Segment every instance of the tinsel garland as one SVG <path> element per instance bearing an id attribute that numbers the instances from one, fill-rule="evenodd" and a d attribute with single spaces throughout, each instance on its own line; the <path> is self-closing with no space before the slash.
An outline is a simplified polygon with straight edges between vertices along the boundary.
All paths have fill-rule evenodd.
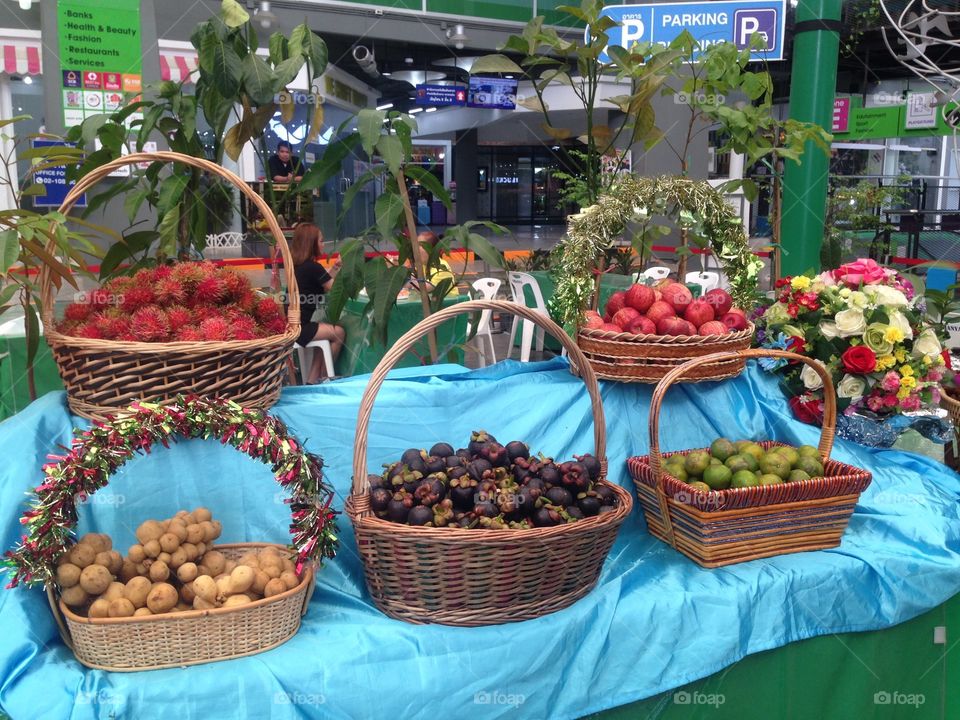
<path id="1" fill-rule="evenodd" d="M 132 414 L 103 423 L 97 421 L 89 430 L 78 430 L 66 455 L 48 455 L 50 462 L 42 467 L 46 479 L 34 490 L 35 496 L 20 522 L 30 530 L 0 564 L 13 577 L 7 587 L 52 582 L 58 558 L 75 542 L 74 529 L 78 520 L 76 504 L 107 485 L 109 477 L 136 454 L 148 454 L 155 442 L 169 448 L 170 441 L 182 438 L 214 438 L 270 466 L 278 483 L 289 492 L 291 547 L 296 554 L 298 575 L 307 561 L 334 557 L 337 544 L 336 512 L 330 508 L 334 490 L 323 481 L 323 459 L 305 450 L 279 419 L 257 410 L 246 409 L 232 401 L 212 401 L 182 396 L 167 404 L 135 403 L 131 407 Z"/>
<path id="2" fill-rule="evenodd" d="M 553 271 L 556 281 L 555 290 L 549 304 L 551 314 L 559 323 L 579 325 L 595 290 L 594 278 L 598 258 L 626 228 L 629 222 L 638 220 L 647 222 L 654 216 L 672 217 L 679 227 L 706 239 L 728 278 L 734 303 L 742 307 L 750 307 L 753 303 L 762 262 L 751 253 L 740 219 L 718 191 L 705 181 L 678 176 L 664 176 L 653 178 L 624 175 L 610 191 L 600 197 L 596 203 L 569 217 L 566 237 L 558 244 Z"/>

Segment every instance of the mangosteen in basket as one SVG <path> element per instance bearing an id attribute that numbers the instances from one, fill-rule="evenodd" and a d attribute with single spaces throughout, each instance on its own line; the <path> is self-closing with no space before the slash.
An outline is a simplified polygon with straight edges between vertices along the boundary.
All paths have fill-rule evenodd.
<path id="1" fill-rule="evenodd" d="M 455 525 L 460 528 L 469 529 L 477 527 L 478 523 L 476 516 L 472 513 L 464 513 L 460 519 L 456 521 Z"/>
<path id="2" fill-rule="evenodd" d="M 587 469 L 591 480 L 596 481 L 599 477 L 601 469 L 599 460 L 593 455 L 588 453 L 580 456 L 574 455 L 575 459 Z"/>
<path id="3" fill-rule="evenodd" d="M 385 488 L 373 488 L 370 493 L 370 500 L 371 508 L 376 512 L 383 512 L 387 510 L 389 504 L 393 498 L 393 496 L 391 492 Z"/>
<path id="4" fill-rule="evenodd" d="M 476 494 L 476 502 L 493 502 L 498 494 L 498 488 L 496 482 L 491 479 L 485 479 L 478 483 Z"/>
<path id="5" fill-rule="evenodd" d="M 449 468 L 445 474 L 449 481 L 468 475 L 467 469 L 464 465 L 460 467 L 455 467 Z"/>
<path id="6" fill-rule="evenodd" d="M 453 454 L 445 458 L 446 468 L 452 468 L 465 467 L 467 461 L 465 459 L 458 455 Z"/>
<path id="7" fill-rule="evenodd" d="M 453 502 L 449 499 L 444 499 L 432 507 L 433 515 L 433 524 L 437 527 L 444 527 L 453 522 L 454 518 Z"/>
<path id="8" fill-rule="evenodd" d="M 429 451 L 429 455 L 437 457 L 446 458 L 452 456 L 454 456 L 455 452 L 452 446 L 448 443 L 438 442 L 431 447 Z"/>
<path id="9" fill-rule="evenodd" d="M 483 517 L 492 518 L 500 515 L 500 510 L 493 502 L 487 501 L 476 503 L 473 513 L 478 517 Z"/>
<path id="10" fill-rule="evenodd" d="M 478 519 L 478 523 L 479 527 L 484 529 L 499 530 L 506 529 L 508 526 L 506 519 L 502 516 L 498 515 L 498 516 L 491 518 L 484 516 L 480 516 Z"/>
<path id="11" fill-rule="evenodd" d="M 407 518 L 407 524 L 415 526 L 423 526 L 433 522 L 434 514 L 431 508 L 423 506 L 416 506 L 409 510 Z"/>
<path id="12" fill-rule="evenodd" d="M 617 501 L 616 494 L 609 486 L 597 484 L 593 489 L 596 494 L 600 498 L 603 505 L 611 506 L 616 505 Z"/>
<path id="13" fill-rule="evenodd" d="M 552 527 L 563 523 L 564 521 L 559 509 L 554 506 L 549 505 L 545 505 L 536 510 L 532 515 L 533 524 L 538 527 Z"/>
<path id="14" fill-rule="evenodd" d="M 538 499 L 546 490 L 546 483 L 541 478 L 533 477 L 527 479 L 523 484 L 523 488 L 530 493 L 534 500 Z"/>
<path id="15" fill-rule="evenodd" d="M 565 507 L 573 504 L 574 500 L 574 495 L 564 487 L 556 486 L 546 491 L 545 496 L 549 503 L 558 506 Z"/>
<path id="16" fill-rule="evenodd" d="M 379 488 L 387 488 L 389 485 L 389 479 L 384 475 L 372 474 L 368 474 L 367 478 L 370 486 L 371 490 Z"/>
<path id="17" fill-rule="evenodd" d="M 424 462 L 427 472 L 430 473 L 442 472 L 447 468 L 445 458 L 434 456 L 428 456 Z"/>
<path id="18" fill-rule="evenodd" d="M 561 474 L 557 466 L 551 461 L 548 463 L 544 463 L 539 472 L 540 478 L 549 486 L 560 484 Z"/>
<path id="19" fill-rule="evenodd" d="M 482 479 L 485 471 L 492 470 L 493 467 L 491 463 L 485 459 L 481 458 L 478 458 L 468 463 L 467 468 L 468 473 L 473 479 L 478 481 Z"/>
<path id="20" fill-rule="evenodd" d="M 600 509 L 598 515 L 603 515 L 607 513 L 612 512 L 616 509 L 616 505 L 603 505 Z"/>
<path id="21" fill-rule="evenodd" d="M 414 497 L 421 505 L 428 506 L 433 506 L 445 497 L 446 492 L 446 488 L 443 482 L 433 474 L 422 480 L 414 492 Z"/>
<path id="22" fill-rule="evenodd" d="M 472 453 L 468 449 L 463 448 L 456 450 L 456 455 L 461 458 L 466 462 L 468 462 L 473 459 Z"/>
<path id="23" fill-rule="evenodd" d="M 575 521 L 584 519 L 585 517 L 584 513 L 575 505 L 570 506 L 565 508 L 565 512 L 570 520 Z"/>
<path id="24" fill-rule="evenodd" d="M 388 504 L 387 509 L 387 519 L 399 523 L 406 523 L 410 510 L 414 505 L 414 501 L 411 495 L 405 492 L 397 492 Z"/>
<path id="25" fill-rule="evenodd" d="M 589 489 L 590 477 L 586 467 L 582 464 L 578 462 L 564 462 L 559 467 L 561 474 L 561 483 L 572 492 L 577 493 Z"/>
<path id="26" fill-rule="evenodd" d="M 506 449 L 498 443 L 494 442 L 489 442 L 484 445 L 478 453 L 480 457 L 488 461 L 494 467 L 504 467 L 508 465 L 509 461 Z"/>
<path id="27" fill-rule="evenodd" d="M 409 448 L 403 452 L 400 462 L 407 465 L 409 467 L 418 461 L 423 461 L 423 451 L 415 448 Z"/>
<path id="28" fill-rule="evenodd" d="M 529 457 L 529 447 L 525 443 L 518 441 L 511 441 L 505 446 L 509 460 L 514 463 L 519 458 L 528 459 Z"/>
<path id="29" fill-rule="evenodd" d="M 497 442 L 495 437 L 483 430 L 479 430 L 471 433 L 471 438 L 467 448 L 473 455 L 478 455 L 485 444 Z"/>
<path id="30" fill-rule="evenodd" d="M 478 483 L 470 477 L 464 476 L 450 481 L 449 497 L 452 501 L 455 508 L 462 511 L 467 511 L 473 508 L 475 500 L 476 490 Z"/>
<path id="31" fill-rule="evenodd" d="M 508 522 L 508 528 L 513 529 L 530 529 L 533 527 L 528 520 L 524 519 L 525 520 L 511 521 Z"/>
<path id="32" fill-rule="evenodd" d="M 598 514 L 602 505 L 601 499 L 592 491 L 587 493 L 582 493 L 578 496 L 577 505 L 579 509 L 585 516 L 590 517 Z"/>

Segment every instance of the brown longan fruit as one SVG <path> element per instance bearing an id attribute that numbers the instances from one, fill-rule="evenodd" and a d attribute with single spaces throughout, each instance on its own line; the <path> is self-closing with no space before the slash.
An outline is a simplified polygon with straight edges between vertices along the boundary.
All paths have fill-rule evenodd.
<path id="1" fill-rule="evenodd" d="M 186 526 L 181 520 L 173 520 L 167 530 L 168 533 L 175 535 L 180 543 L 186 542 L 187 534 Z"/>
<path id="2" fill-rule="evenodd" d="M 267 583 L 264 589 L 264 597 L 267 598 L 277 595 L 286 591 L 287 589 L 285 583 L 278 578 L 274 578 Z"/>
<path id="3" fill-rule="evenodd" d="M 239 565 L 230 575 L 230 594 L 237 594 L 246 592 L 252 585 L 255 579 L 256 573 L 255 569 L 245 565 Z"/>
<path id="4" fill-rule="evenodd" d="M 137 529 L 135 534 L 139 542 L 144 545 L 153 540 L 158 540 L 164 533 L 163 524 L 155 520 L 148 520 L 141 524 Z"/>
<path id="5" fill-rule="evenodd" d="M 170 574 L 169 566 L 165 563 L 160 561 L 155 561 L 149 569 L 149 576 L 151 580 L 157 583 L 161 583 L 165 581 L 169 578 Z"/>
<path id="6" fill-rule="evenodd" d="M 198 556 L 202 557 L 206 552 L 209 546 L 205 542 L 201 542 L 196 545 Z"/>
<path id="7" fill-rule="evenodd" d="M 261 568 L 270 579 L 274 579 L 279 578 L 282 573 L 282 566 L 278 564 L 276 565 L 267 565 Z"/>
<path id="8" fill-rule="evenodd" d="M 161 525 L 165 532 L 169 527 L 169 526 L 172 521 L 172 519 L 167 518 L 169 519 L 162 520 Z"/>
<path id="9" fill-rule="evenodd" d="M 59 586 L 64 589 L 78 585 L 81 574 L 81 569 L 71 563 L 66 563 L 57 567 L 56 574 L 56 580 Z"/>
<path id="10" fill-rule="evenodd" d="M 232 584 L 231 577 L 225 574 L 218 577 L 215 581 L 218 593 L 218 599 L 222 599 L 228 597 L 232 594 Z"/>
<path id="11" fill-rule="evenodd" d="M 153 562 L 163 562 L 169 566 L 172 555 L 167 552 L 161 552 Z"/>
<path id="12" fill-rule="evenodd" d="M 87 543 L 81 543 L 74 546 L 69 552 L 70 562 L 78 567 L 82 569 L 93 563 L 96 557 L 97 551 L 93 546 Z"/>
<path id="13" fill-rule="evenodd" d="M 193 602 L 193 609 L 198 610 L 205 610 L 214 609 L 218 606 L 214 603 L 212 603 L 199 596 L 196 596 Z"/>
<path id="14" fill-rule="evenodd" d="M 220 537 L 222 533 L 222 524 L 220 521 L 212 520 L 212 524 L 214 527 L 214 534 L 213 538 L 214 540 Z"/>
<path id="15" fill-rule="evenodd" d="M 142 562 L 147 557 L 142 544 L 135 544 L 128 549 L 127 558 L 136 564 Z"/>
<path id="16" fill-rule="evenodd" d="M 216 537 L 216 531 L 215 527 L 211 521 L 205 521 L 200 523 L 200 526 L 204 534 L 203 539 L 204 542 L 209 543 L 213 541 Z"/>
<path id="17" fill-rule="evenodd" d="M 181 548 L 179 548 L 171 554 L 170 559 L 167 563 L 170 568 L 174 570 L 177 569 L 187 562 L 186 552 Z"/>
<path id="18" fill-rule="evenodd" d="M 216 576 L 220 574 L 224 571 L 226 563 L 226 559 L 223 554 L 218 551 L 209 551 L 203 557 L 202 564 L 210 569 L 212 575 Z"/>
<path id="19" fill-rule="evenodd" d="M 109 609 L 110 601 L 103 598 L 99 598 L 92 603 L 88 611 L 88 617 L 93 618 L 104 618 L 109 617 Z"/>
<path id="20" fill-rule="evenodd" d="M 236 594 L 227 598 L 221 607 L 232 607 L 248 604 L 252 601 L 246 594 Z"/>
<path id="21" fill-rule="evenodd" d="M 180 547 L 180 539 L 174 533 L 167 532 L 158 539 L 161 547 L 164 552 L 171 553 Z"/>
<path id="22" fill-rule="evenodd" d="M 88 601 L 89 597 L 87 594 L 79 584 L 65 589 L 60 593 L 64 603 L 71 607 L 78 607 L 83 605 Z"/>
<path id="23" fill-rule="evenodd" d="M 152 560 L 148 558 L 144 563 L 140 563 L 136 565 L 137 575 L 146 576 L 148 572 L 149 565 L 152 564 Z"/>
<path id="24" fill-rule="evenodd" d="M 177 604 L 171 612 L 183 612 L 188 611 L 193 609 L 191 605 L 181 601 L 177 603 Z"/>
<path id="25" fill-rule="evenodd" d="M 118 598 L 125 597 L 125 583 L 113 581 L 101 597 L 104 599 L 109 601 Z"/>
<path id="26" fill-rule="evenodd" d="M 112 549 L 112 542 L 108 535 L 99 533 L 87 533 L 80 539 L 79 543 L 87 543 L 98 552 L 105 552 Z"/>
<path id="27" fill-rule="evenodd" d="M 195 544 L 202 542 L 204 538 L 204 533 L 201 525 L 195 523 L 189 525 L 186 527 L 187 535 L 187 542 Z"/>
<path id="28" fill-rule="evenodd" d="M 180 510 L 175 514 L 173 519 L 181 519 L 181 520 L 186 517 L 189 513 L 185 510 Z"/>
<path id="29" fill-rule="evenodd" d="M 105 592 L 111 584 L 113 577 L 108 569 L 102 565 L 95 564 L 85 567 L 81 573 L 79 583 L 83 590 L 89 594 L 94 596 L 98 596 Z"/>
<path id="30" fill-rule="evenodd" d="M 147 597 L 147 607 L 155 614 L 159 614 L 167 612 L 176 606 L 179 599 L 179 595 L 174 587 L 166 583 L 160 582 L 154 584 Z"/>
<path id="31" fill-rule="evenodd" d="M 236 560 L 231 559 L 226 561 L 224 567 L 224 571 L 228 573 L 232 572 L 239 564 Z"/>
<path id="32" fill-rule="evenodd" d="M 186 603 L 191 606 L 196 595 L 194 591 L 192 583 L 185 583 L 180 590 L 180 596 L 184 603 Z"/>
<path id="33" fill-rule="evenodd" d="M 148 578 L 142 577 L 137 577 L 130 580 L 126 585 L 124 591 L 124 595 L 136 608 L 140 608 L 146 605 L 147 596 L 152 587 L 152 583 Z"/>
<path id="34" fill-rule="evenodd" d="M 162 550 L 158 540 L 154 539 L 144 544 L 144 552 L 148 558 L 154 558 L 158 557 Z"/>
<path id="35" fill-rule="evenodd" d="M 184 583 L 190 583 L 199 575 L 197 564 L 190 562 L 183 564 L 177 568 L 177 576 L 180 581 Z"/>
<path id="36" fill-rule="evenodd" d="M 142 607 L 135 610 L 133 616 L 138 617 L 151 616 L 154 614 L 146 607 Z"/>
<path id="37" fill-rule="evenodd" d="M 282 568 L 283 572 L 296 572 L 296 568 L 293 562 L 289 558 L 285 557 L 281 560 L 282 564 Z"/>
<path id="38" fill-rule="evenodd" d="M 242 555 L 237 562 L 240 565 L 247 566 L 253 568 L 260 567 L 260 563 L 259 558 L 256 552 L 247 552 Z"/>
<path id="39" fill-rule="evenodd" d="M 130 617 L 134 615 L 135 609 L 132 603 L 126 598 L 119 598 L 110 601 L 108 612 L 109 617 Z"/>
<path id="40" fill-rule="evenodd" d="M 217 585 L 213 578 L 208 575 L 199 575 L 192 583 L 192 587 L 194 592 L 197 597 L 207 602 L 212 604 L 216 602 L 218 592 Z"/>
<path id="41" fill-rule="evenodd" d="M 129 560 L 124 560 L 119 575 L 120 579 L 125 582 L 138 575 L 138 571 L 137 564 Z"/>
<path id="42" fill-rule="evenodd" d="M 181 548 L 185 553 L 188 561 L 192 562 L 197 560 L 200 556 L 198 552 L 195 544 L 185 542 L 181 544 Z"/>
<path id="43" fill-rule="evenodd" d="M 257 569 L 255 572 L 255 578 L 250 590 L 258 595 L 262 596 L 266 585 L 271 578 L 261 569 Z"/>
<path id="44" fill-rule="evenodd" d="M 108 559 L 106 566 L 111 573 L 111 574 L 116 575 L 120 572 L 123 562 L 123 558 L 119 552 L 115 550 L 110 550 L 105 553 Z M 97 564 L 103 564 L 98 559 Z M 103 552 L 96 557 L 100 558 Z"/>
<path id="45" fill-rule="evenodd" d="M 194 519 L 195 517 L 196 522 L 201 523 L 206 521 L 210 521 L 212 517 L 212 513 L 206 507 L 201 507 L 196 509 L 192 512 Z"/>
<path id="46" fill-rule="evenodd" d="M 292 572 L 283 572 L 280 577 L 280 580 L 283 581 L 287 589 L 293 589 L 299 585 L 300 581 L 296 574 Z"/>

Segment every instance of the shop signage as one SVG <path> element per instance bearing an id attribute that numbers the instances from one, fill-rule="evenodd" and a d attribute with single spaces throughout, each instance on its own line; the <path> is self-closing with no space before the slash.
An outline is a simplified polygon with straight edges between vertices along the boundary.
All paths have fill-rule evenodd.
<path id="1" fill-rule="evenodd" d="M 58 0 L 57 7 L 62 103 L 65 124 L 67 128 L 80 124 L 86 117 L 97 114 L 114 112 L 135 98 L 141 90 L 141 60 L 142 56 L 139 1 L 133 0 L 99 0 L 95 3 L 82 0 Z M 142 114 L 132 113 L 127 123 L 142 118 Z"/>
<path id="2" fill-rule="evenodd" d="M 39 185 L 43 185 L 46 191 L 44 195 L 33 196 L 33 207 L 59 207 L 74 184 L 74 181 L 67 181 L 66 174 L 66 168 L 62 166 L 45 168 L 34 172 L 32 177 L 34 182 Z M 49 140 L 32 140 L 32 147 L 36 148 L 68 145 L 64 142 Z M 86 198 L 84 193 L 76 204 L 77 207 L 86 207 Z M 38 158 L 36 162 L 41 162 Z"/>
<path id="3" fill-rule="evenodd" d="M 420 84 L 416 86 L 416 104 L 427 106 L 461 106 L 466 104 L 467 91 L 464 87 L 460 86 L 437 85 L 427 84 Z"/>
<path id="4" fill-rule="evenodd" d="M 478 76 L 470 76 L 469 89 L 467 100 L 468 107 L 513 110 L 516 106 L 517 83 L 516 79 L 497 78 Z"/>
<path id="5" fill-rule="evenodd" d="M 850 110 L 850 98 L 835 98 L 833 112 L 832 125 L 831 132 L 848 132 Z"/>
<path id="6" fill-rule="evenodd" d="M 905 118 L 905 129 L 935 128 L 937 124 L 937 117 L 938 109 L 934 92 L 914 92 L 907 95 Z"/>
<path id="7" fill-rule="evenodd" d="M 859 96 L 836 99 L 847 101 L 848 111 L 848 121 L 843 129 L 837 126 L 837 105 L 834 106 L 834 122 L 832 131 L 836 140 L 874 139 L 933 136 L 952 134 L 953 130 L 944 120 L 940 113 L 941 108 L 930 104 L 933 100 L 932 93 L 917 93 L 917 95 L 930 95 L 930 98 L 915 101 L 915 106 L 911 111 L 911 97 L 906 104 L 874 106 L 866 108 L 862 107 L 862 100 Z"/>
<path id="8" fill-rule="evenodd" d="M 601 15 L 613 20 L 619 24 L 606 30 L 610 44 L 628 48 L 635 43 L 649 42 L 666 46 L 686 29 L 702 46 L 733 41 L 739 48 L 749 48 L 753 35 L 759 35 L 765 40 L 766 50 L 754 51 L 753 55 L 759 60 L 771 61 L 784 59 L 784 30 L 786 11 L 786 0 L 737 0 L 733 1 L 663 3 L 645 5 L 616 5 L 603 8 Z M 609 56 L 602 52 L 600 59 L 604 62 L 610 62 Z"/>

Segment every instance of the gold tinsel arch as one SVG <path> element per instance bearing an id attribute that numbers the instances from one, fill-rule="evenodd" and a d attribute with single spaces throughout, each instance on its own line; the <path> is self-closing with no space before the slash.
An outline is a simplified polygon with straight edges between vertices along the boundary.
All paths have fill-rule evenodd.
<path id="1" fill-rule="evenodd" d="M 599 256 L 611 246 L 614 239 L 622 235 L 629 223 L 635 221 L 647 223 L 657 216 L 670 218 L 694 240 L 699 239 L 710 247 L 727 277 L 735 304 L 749 308 L 753 303 L 762 261 L 751 253 L 741 220 L 719 192 L 706 181 L 679 176 L 662 176 L 653 178 L 624 175 L 609 192 L 601 196 L 596 203 L 569 217 L 567 234 L 559 245 L 554 269 L 556 288 L 550 302 L 550 313 L 563 324 L 579 324 L 595 290 L 595 270 Z"/>

